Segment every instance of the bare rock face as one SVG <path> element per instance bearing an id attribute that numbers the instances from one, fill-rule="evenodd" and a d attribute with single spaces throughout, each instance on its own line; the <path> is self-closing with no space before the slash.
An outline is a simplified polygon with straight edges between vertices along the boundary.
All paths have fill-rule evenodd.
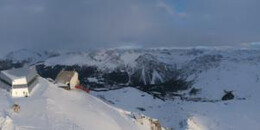
<path id="1" fill-rule="evenodd" d="M 12 107 L 12 108 L 15 113 L 19 113 L 20 111 L 20 106 L 18 104 L 14 104 Z"/>
<path id="2" fill-rule="evenodd" d="M 223 101 L 230 100 L 234 99 L 235 96 L 234 95 L 232 92 L 233 91 L 225 91 L 224 90 L 225 94 L 222 98 Z"/>

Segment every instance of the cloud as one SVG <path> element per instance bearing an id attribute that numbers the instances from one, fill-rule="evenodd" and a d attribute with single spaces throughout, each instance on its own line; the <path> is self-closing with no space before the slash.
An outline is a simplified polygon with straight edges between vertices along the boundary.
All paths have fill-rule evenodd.
<path id="1" fill-rule="evenodd" d="M 260 42 L 252 42 L 248 43 L 242 43 L 242 46 L 246 48 L 260 48 Z"/>
<path id="2" fill-rule="evenodd" d="M 172 46 L 220 45 L 229 45 L 234 46 L 245 42 L 260 41 L 259 35 L 260 31 L 259 25 L 260 21 L 258 14 L 260 10 L 257 6 L 260 2 L 256 0 L 228 0 L 217 0 L 219 1 L 207 0 L 192 1 L 184 0 L 104 0 L 75 0 L 71 1 L 57 0 L 2 0 L 0 3 L 0 44 L 6 48 L 1 47 L 0 51 L 4 51 L 21 48 L 40 48 L 47 49 L 51 48 L 66 49 L 82 49 L 124 46 L 135 45 L 145 47 Z"/>
<path id="3" fill-rule="evenodd" d="M 164 1 L 160 0 L 159 0 L 157 4 L 158 7 L 166 10 L 168 13 L 173 15 L 174 13 L 175 15 L 175 12 L 172 6 L 165 3 Z"/>

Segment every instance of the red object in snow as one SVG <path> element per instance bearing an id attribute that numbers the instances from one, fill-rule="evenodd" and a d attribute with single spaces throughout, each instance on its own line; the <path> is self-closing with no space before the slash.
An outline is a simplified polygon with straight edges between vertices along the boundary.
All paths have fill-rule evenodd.
<path id="1" fill-rule="evenodd" d="M 76 85 L 75 88 L 79 89 L 83 89 L 83 86 L 79 85 Z"/>
<path id="2" fill-rule="evenodd" d="M 86 87 L 85 92 L 90 93 L 90 89 L 88 87 L 87 89 Z"/>
<path id="3" fill-rule="evenodd" d="M 90 93 L 90 89 L 88 88 L 84 88 L 84 87 L 80 85 L 76 85 L 75 88 L 80 89 L 88 93 Z"/>

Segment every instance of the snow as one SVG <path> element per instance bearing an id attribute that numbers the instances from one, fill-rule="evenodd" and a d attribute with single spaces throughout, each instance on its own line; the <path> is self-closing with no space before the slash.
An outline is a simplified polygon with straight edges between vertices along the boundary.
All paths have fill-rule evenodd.
<path id="1" fill-rule="evenodd" d="M 94 83 L 92 82 L 97 83 L 98 81 L 99 80 L 93 77 L 91 78 L 87 78 L 88 81 Z"/>
<path id="2" fill-rule="evenodd" d="M 152 77 L 151 84 L 155 84 L 156 82 L 156 80 L 159 80 L 162 84 L 163 80 L 163 79 L 159 73 L 155 70 L 153 70 Z"/>
<path id="3" fill-rule="evenodd" d="M 108 69 L 106 68 L 112 69 L 116 67 L 117 67 L 117 62 L 114 61 L 113 57 L 109 57 L 108 54 L 101 52 L 97 53 L 99 54 L 95 54 L 95 55 L 93 58 L 91 53 L 75 54 L 64 54 L 60 56 L 56 57 L 50 58 L 47 60 L 45 62 L 46 65 L 54 65 L 58 64 L 63 65 L 86 65 L 93 66 L 97 65 L 99 66 L 101 70 L 103 70 Z"/>
<path id="4" fill-rule="evenodd" d="M 91 94 L 97 96 L 106 101 L 111 103 L 116 106 L 126 110 L 131 111 L 138 113 L 142 113 L 148 116 L 153 117 L 159 120 L 164 127 L 168 127 L 180 130 L 230 130 L 259 129 L 260 127 L 259 120 L 260 122 L 260 116 L 259 112 L 260 106 L 259 102 L 260 96 L 256 93 L 260 91 L 259 86 L 256 86 L 259 88 L 254 90 L 250 90 L 252 95 L 257 96 L 254 98 L 249 98 L 245 100 L 235 100 L 220 102 L 210 103 L 212 102 L 194 102 L 182 101 L 178 99 L 172 101 L 170 100 L 163 101 L 159 99 L 155 98 L 148 94 L 140 91 L 134 88 L 122 88 L 122 89 L 103 92 L 91 92 Z M 136 107 L 144 108 L 146 111 L 141 111 Z"/>
<path id="5" fill-rule="evenodd" d="M 259 66 L 257 65 L 251 65 L 247 63 L 241 63 L 237 64 L 237 63 L 224 62 L 217 68 L 211 69 L 206 72 L 202 72 L 199 76 L 194 86 L 196 86 L 202 88 L 202 92 L 201 96 L 202 96 L 215 99 L 224 95 L 223 89 L 224 90 L 232 91 L 241 98 L 249 98 L 252 96 L 256 96 L 255 93 L 256 90 L 259 90 L 260 82 L 258 78 L 259 78 L 260 73 Z"/>
<path id="6" fill-rule="evenodd" d="M 27 127 L 31 127 L 55 128 L 59 129 L 66 128 L 71 128 L 84 129 L 87 127 L 82 120 L 90 120 L 87 115 L 92 113 L 86 112 L 87 117 L 81 117 L 81 114 L 72 110 L 83 111 L 82 108 L 89 108 L 85 111 L 92 111 L 95 115 L 101 114 L 104 120 L 114 118 L 108 124 L 115 124 L 107 127 L 116 127 L 118 122 L 123 121 L 124 126 L 132 123 L 130 119 L 118 113 L 118 109 L 115 110 L 111 108 L 111 104 L 122 109 L 138 113 L 142 113 L 151 117 L 157 118 L 164 126 L 180 130 L 229 130 L 260 129 L 260 115 L 259 111 L 260 107 L 260 51 L 256 49 L 242 49 L 226 47 L 216 47 L 212 48 L 204 47 L 198 47 L 196 48 L 168 48 L 144 49 L 104 50 L 90 53 L 88 52 L 73 54 L 64 53 L 58 56 L 47 59 L 44 64 L 49 65 L 83 65 L 96 66 L 102 70 L 111 70 L 121 66 L 128 66 L 135 67 L 137 58 L 142 55 L 151 54 L 159 62 L 168 64 L 179 69 L 187 67 L 195 67 L 195 69 L 202 71 L 188 76 L 189 80 L 195 77 L 195 81 L 193 87 L 201 89 L 199 94 L 190 97 L 207 99 L 216 102 L 199 102 L 185 101 L 181 100 L 177 97 L 173 100 L 162 101 L 146 93 L 130 87 L 103 92 L 91 92 L 91 94 L 100 98 L 110 104 L 108 108 L 101 102 L 97 103 L 98 99 L 88 95 L 82 94 L 79 92 L 69 92 L 54 88 L 50 85 L 43 91 L 43 95 L 30 101 L 34 105 L 39 107 L 30 106 L 41 111 L 35 115 L 23 115 L 23 117 L 32 117 L 32 121 L 41 117 L 39 125 L 36 123 L 29 124 L 25 121 L 21 123 L 22 118 L 17 121 L 18 115 L 10 115 L 8 109 L 16 100 L 10 99 L 4 92 L 0 91 L 0 124 L 4 122 L 9 115 L 13 122 L 7 121 L 6 125 L 12 124 L 16 127 L 22 124 Z M 223 58 L 216 63 L 212 61 L 213 67 L 204 66 L 203 60 L 198 60 L 200 63 L 188 64 L 192 61 L 207 55 L 219 55 Z M 224 90 L 232 91 L 235 96 L 235 100 L 225 101 L 220 101 L 224 94 Z M 163 82 L 164 76 L 158 71 L 152 73 L 152 83 L 159 79 Z M 143 69 L 141 78 L 146 84 L 147 78 L 145 73 L 145 69 Z M 97 104 L 101 113 L 88 105 L 90 104 Z M 26 101 L 19 100 L 19 104 L 26 106 Z M 78 108 L 70 107 L 71 103 L 67 102 L 71 102 Z M 211 62 L 212 59 L 206 59 L 206 62 Z M 141 108 L 146 109 L 143 111 L 136 108 Z M 79 120 L 74 116 L 79 115 Z M 95 78 L 89 80 L 95 82 Z M 185 91 L 187 97 L 189 91 Z M 103 114 L 103 111 L 109 115 Z"/>
<path id="7" fill-rule="evenodd" d="M 132 51 L 128 51 L 126 52 L 122 54 L 121 53 L 120 60 L 122 60 L 124 64 L 131 66 L 135 66 L 136 64 L 135 60 L 142 54 L 138 53 Z"/>
<path id="8" fill-rule="evenodd" d="M 115 108 L 105 103 L 99 99 L 92 96 L 82 91 L 77 90 L 73 91 L 69 91 L 59 88 L 53 84 L 42 78 L 40 78 L 39 83 L 33 91 L 31 96 L 27 98 L 11 98 L 8 92 L 0 88 L 0 128 L 4 130 L 17 129 L 60 129 L 64 130 L 69 129 L 81 130 L 85 129 L 98 130 L 106 129 L 117 130 L 128 130 L 141 129 L 146 130 L 146 128 L 137 123 L 131 118 L 127 115 L 122 113 Z M 22 107 L 20 113 L 13 113 L 11 109 L 12 104 L 14 103 L 18 104 Z"/>
<path id="9" fill-rule="evenodd" d="M 25 67 L 21 68 L 17 68 L 8 70 L 1 71 L 1 73 L 5 75 L 12 80 L 24 78 L 28 81 L 30 81 L 34 76 L 35 78 L 36 72 L 35 68 Z"/>
<path id="10" fill-rule="evenodd" d="M 142 75 L 141 78 L 143 79 L 141 79 L 143 82 L 145 86 L 147 83 L 146 81 L 145 68 L 143 67 L 141 75 Z"/>
<path id="11" fill-rule="evenodd" d="M 33 64 L 40 61 L 44 61 L 45 60 L 51 56 L 52 56 L 56 53 L 53 52 L 48 51 L 50 52 L 47 53 L 46 51 L 37 50 L 37 52 L 34 48 L 34 50 L 30 49 L 19 49 L 21 50 L 14 51 L 9 53 L 5 56 L 2 58 L 10 60 L 14 62 L 28 61 L 32 63 Z M 56 50 L 55 52 L 57 52 Z"/>
<path id="12" fill-rule="evenodd" d="M 195 117 L 190 117 L 189 119 L 188 117 L 187 123 L 187 127 L 188 125 L 187 130 L 206 130 L 206 128 L 205 128 L 200 124 L 199 119 L 198 119 Z"/>

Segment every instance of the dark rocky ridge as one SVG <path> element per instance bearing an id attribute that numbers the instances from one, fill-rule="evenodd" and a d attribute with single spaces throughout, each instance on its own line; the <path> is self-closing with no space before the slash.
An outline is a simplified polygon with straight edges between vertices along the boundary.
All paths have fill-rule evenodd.
<path id="1" fill-rule="evenodd" d="M 55 78 L 59 72 L 63 69 L 68 70 L 74 70 L 78 72 L 80 81 L 85 87 L 89 86 L 92 90 L 96 91 L 101 90 L 107 90 L 114 89 L 126 86 L 130 86 L 135 87 L 143 91 L 153 94 L 152 92 L 157 92 L 157 96 L 164 96 L 168 93 L 181 91 L 182 90 L 186 90 L 191 87 L 192 83 L 192 81 L 188 81 L 185 77 L 182 77 L 179 73 L 172 71 L 172 76 L 168 79 L 163 82 L 157 82 L 154 84 L 148 83 L 148 81 L 145 85 L 143 82 L 139 80 L 140 78 L 140 69 L 138 69 L 130 75 L 125 71 L 117 69 L 111 72 L 106 73 L 106 72 L 99 71 L 97 67 L 91 66 L 83 66 L 75 65 L 71 66 L 59 65 L 51 66 L 47 66 L 43 64 L 41 64 L 36 66 L 38 72 L 42 77 L 55 79 Z M 95 78 L 99 81 L 97 82 L 90 82 L 89 83 L 88 78 Z M 152 75 L 149 71 L 145 74 L 148 75 Z"/>

